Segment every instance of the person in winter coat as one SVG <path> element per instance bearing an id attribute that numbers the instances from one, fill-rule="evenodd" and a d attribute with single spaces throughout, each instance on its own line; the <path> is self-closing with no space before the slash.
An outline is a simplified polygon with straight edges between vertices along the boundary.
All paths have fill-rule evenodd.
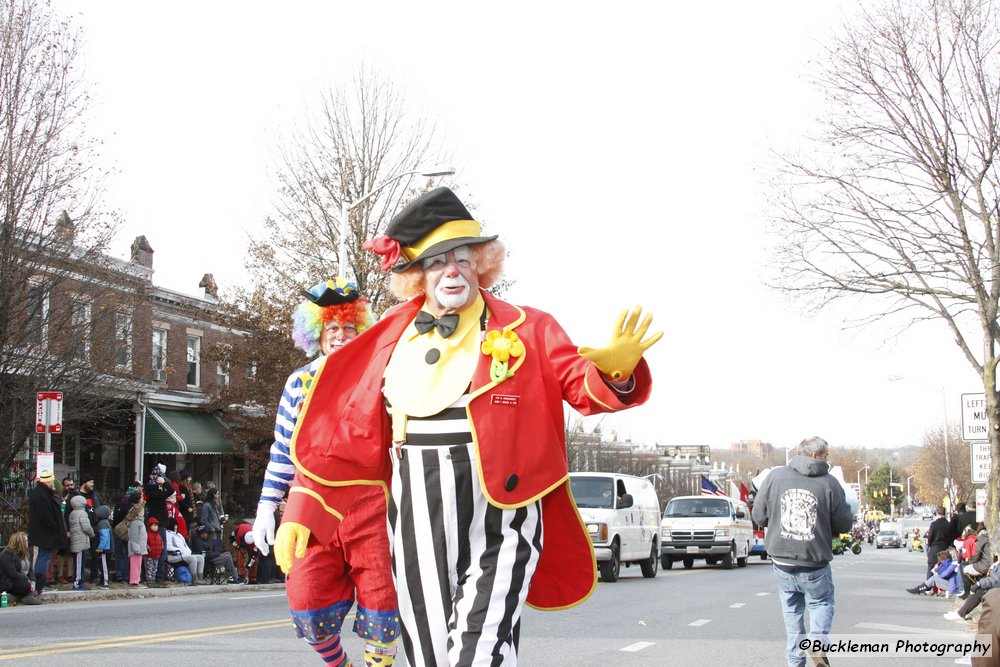
<path id="1" fill-rule="evenodd" d="M 167 562 L 176 567 L 185 563 L 191 571 L 193 585 L 205 585 L 204 574 L 205 554 L 194 554 L 185 539 L 176 529 L 176 523 L 168 518 L 167 528 L 164 532 L 164 547 L 167 552 Z"/>
<path id="2" fill-rule="evenodd" d="M 153 516 L 149 516 L 146 522 L 147 534 L 147 552 L 143 560 L 143 564 L 147 585 L 152 586 L 157 585 L 157 575 L 158 565 L 161 557 L 166 555 L 163 548 L 163 541 L 162 536 L 159 531 L 159 520 Z"/>
<path id="3" fill-rule="evenodd" d="M 977 626 L 977 634 L 991 636 L 991 657 L 977 656 L 971 659 L 972 667 L 1000 667 L 1000 589 L 992 589 L 983 596 L 982 611 Z"/>
<path id="4" fill-rule="evenodd" d="M 946 516 L 946 510 L 942 505 L 936 509 L 937 517 L 931 524 L 928 530 L 925 545 L 927 557 L 927 570 L 926 579 L 931 578 L 933 568 L 938 561 L 936 556 L 940 551 L 950 548 L 953 539 L 951 523 Z"/>
<path id="5" fill-rule="evenodd" d="M 786 658 L 789 665 L 805 665 L 805 654 L 799 647 L 799 638 L 805 634 L 804 611 L 809 608 L 810 626 L 809 639 L 825 640 L 831 629 L 835 610 L 834 583 L 830 562 L 832 558 L 832 536 L 849 531 L 853 523 L 853 516 L 841 483 L 828 472 L 829 445 L 823 438 L 813 437 L 801 441 L 797 453 L 786 466 L 772 469 L 757 492 L 752 512 L 753 521 L 766 530 L 765 547 L 771 558 L 779 590 L 787 637 Z"/>
<path id="6" fill-rule="evenodd" d="M 32 594 L 30 582 L 27 575 L 29 558 L 28 540 L 25 532 L 14 532 L 6 546 L 0 552 L 0 591 L 5 591 L 19 599 L 21 604 L 30 605 L 42 604 L 40 598 Z"/>
<path id="7" fill-rule="evenodd" d="M 31 490 L 28 495 L 29 508 L 28 513 L 29 520 L 28 535 L 29 542 L 36 551 L 34 558 L 35 591 L 41 596 L 47 581 L 47 569 L 54 550 L 69 548 L 69 540 L 64 515 L 61 508 L 61 497 L 54 491 L 55 479 L 51 471 L 42 471 L 35 486 Z"/>
<path id="8" fill-rule="evenodd" d="M 137 485 L 128 490 L 116 504 L 111 518 L 112 530 L 112 541 L 114 552 L 115 578 L 120 582 L 128 582 L 129 576 L 129 567 L 128 544 L 127 539 L 123 539 L 114 533 L 114 527 L 125 520 L 131 507 L 141 502 L 142 496 Z"/>
<path id="9" fill-rule="evenodd" d="M 222 551 L 220 543 L 212 538 L 207 527 L 199 525 L 192 536 L 191 547 L 192 553 L 205 555 L 205 568 L 214 568 L 219 565 L 223 566 L 227 574 L 228 583 L 235 584 L 245 583 L 238 575 L 232 556 L 229 552 Z"/>
<path id="10" fill-rule="evenodd" d="M 87 510 L 87 499 L 82 495 L 76 495 L 69 498 L 71 510 L 69 517 L 70 545 L 70 551 L 74 559 L 74 577 L 73 590 L 89 590 L 84 581 L 84 560 L 91 546 L 91 540 L 95 535 Z"/>
<path id="11" fill-rule="evenodd" d="M 962 591 L 961 577 L 957 561 L 953 558 L 950 550 L 943 550 L 938 553 L 936 566 L 932 570 L 932 575 L 917 587 L 906 589 L 908 593 L 917 594 L 929 591 L 934 587 L 945 591 L 945 597 L 958 596 Z"/>
<path id="12" fill-rule="evenodd" d="M 218 506 L 216 502 L 218 496 L 218 492 L 216 488 L 211 488 L 206 491 L 204 501 L 202 505 L 200 519 L 200 524 L 208 529 L 213 540 L 216 539 L 221 539 L 222 531 L 222 520 L 218 511 Z"/>
<path id="13" fill-rule="evenodd" d="M 1000 587 L 1000 560 L 991 567 L 986 576 L 981 577 L 972 587 L 972 589 L 962 605 L 957 611 L 951 611 L 943 615 L 946 620 L 965 620 L 968 615 L 980 604 L 987 592 Z"/>
<path id="14" fill-rule="evenodd" d="M 109 575 L 107 563 L 107 555 L 112 549 L 112 529 L 110 517 L 112 512 L 110 506 L 102 505 L 95 509 L 94 513 L 97 520 L 96 530 L 97 534 L 95 552 L 97 558 L 98 578 L 98 583 L 101 589 L 109 589 Z"/>
<path id="15" fill-rule="evenodd" d="M 143 559 L 148 552 L 147 539 L 147 532 L 143 520 L 144 507 L 142 503 L 136 503 L 129 511 L 127 516 L 129 529 L 127 551 L 129 559 L 129 584 L 133 586 L 140 586 L 140 576 Z"/>

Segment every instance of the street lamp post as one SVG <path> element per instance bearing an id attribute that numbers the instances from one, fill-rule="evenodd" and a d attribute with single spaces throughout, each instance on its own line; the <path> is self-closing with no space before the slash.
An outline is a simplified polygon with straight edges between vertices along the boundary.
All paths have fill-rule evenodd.
<path id="1" fill-rule="evenodd" d="M 868 480 L 868 476 L 867 471 L 869 468 L 868 464 L 863 467 L 859 469 L 857 473 L 857 481 L 859 488 L 859 492 L 861 487 L 860 480 L 860 475 L 862 471 L 865 471 L 866 476 L 865 477 L 866 481 L 865 483 L 867 486 Z"/>
<path id="2" fill-rule="evenodd" d="M 941 386 L 940 391 L 942 396 L 943 418 L 943 431 L 944 453 L 945 474 L 947 486 L 948 501 L 950 506 L 949 511 L 954 507 L 954 495 L 951 470 L 949 448 L 949 442 L 946 392 L 944 386 Z M 900 381 L 906 379 L 902 376 L 898 375 L 890 375 L 887 379 L 892 382 Z"/>
<path id="3" fill-rule="evenodd" d="M 430 168 L 417 169 L 400 173 L 377 185 L 353 202 L 347 201 L 346 197 L 342 200 L 340 221 L 341 225 L 341 240 L 338 257 L 338 273 L 345 278 L 348 278 L 347 255 L 347 249 L 350 233 L 349 217 L 352 210 L 376 194 L 389 185 L 407 176 L 419 175 L 429 177 L 453 175 L 456 170 L 452 167 L 434 167 Z"/>
<path id="4" fill-rule="evenodd" d="M 912 497 L 911 495 L 910 480 L 915 476 L 913 475 L 907 477 L 906 481 L 907 489 L 907 509 L 912 508 Z"/>

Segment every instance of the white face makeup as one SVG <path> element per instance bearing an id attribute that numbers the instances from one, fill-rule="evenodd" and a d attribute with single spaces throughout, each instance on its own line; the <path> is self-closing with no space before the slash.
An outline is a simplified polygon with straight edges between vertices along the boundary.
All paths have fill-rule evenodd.
<path id="1" fill-rule="evenodd" d="M 358 335 L 356 326 L 352 323 L 341 323 L 334 321 L 329 323 L 322 333 L 320 339 L 320 347 L 322 354 L 327 355 L 343 346 Z"/>
<path id="2" fill-rule="evenodd" d="M 478 278 L 469 246 L 460 246 L 452 251 L 426 258 L 422 262 L 425 275 L 425 292 L 427 296 L 427 306 L 430 312 L 438 316 L 459 311 L 474 301 L 478 290 Z"/>

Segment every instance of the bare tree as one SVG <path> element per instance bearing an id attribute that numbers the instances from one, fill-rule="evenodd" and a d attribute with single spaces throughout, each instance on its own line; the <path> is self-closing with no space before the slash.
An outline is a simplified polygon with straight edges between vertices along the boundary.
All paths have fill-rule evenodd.
<path id="1" fill-rule="evenodd" d="M 444 159 L 433 125 L 409 110 L 405 93 L 386 78 L 365 68 L 358 69 L 350 86 L 323 91 L 318 111 L 291 135 L 281 150 L 277 177 L 280 186 L 275 217 L 265 220 L 265 235 L 252 241 L 250 267 L 259 282 L 271 284 L 275 290 L 288 294 L 345 269 L 336 265 L 344 221 L 340 212 L 343 203 L 353 204 L 382 184 L 390 183 L 352 210 L 350 214 L 347 260 L 351 274 L 378 314 L 393 303 L 387 291 L 385 273 L 379 269 L 379 257 L 361 247 L 364 242 L 383 232 L 395 210 L 432 185 L 431 180 L 417 176 L 396 178 Z"/>
<path id="2" fill-rule="evenodd" d="M 776 227 L 782 240 L 777 247 L 778 286 L 818 309 L 842 298 L 863 303 L 861 316 L 851 324 L 891 323 L 903 330 L 916 322 L 933 321 L 945 327 L 969 363 L 983 379 L 989 417 L 994 479 L 1000 475 L 1000 407 L 996 387 L 998 301 L 1000 297 L 1000 185 L 997 170 L 1000 106 L 1000 16 L 990 0 L 890 0 L 875 10 L 863 10 L 828 50 L 815 80 L 830 102 L 812 158 L 787 157 L 781 174 L 774 181 Z M 997 526 L 996 484 L 990 485 L 988 521 Z"/>
<path id="3" fill-rule="evenodd" d="M 140 308 L 148 278 L 125 263 L 109 259 L 103 252 L 114 231 L 115 217 L 96 210 L 103 175 L 92 167 L 95 143 L 85 137 L 82 120 L 88 100 L 74 66 L 78 55 L 79 34 L 69 23 L 57 19 L 47 3 L 30 0 L 0 0 L 0 471 L 7 470 L 34 431 L 34 391 L 56 388 L 64 392 L 64 421 L 103 419 L 118 411 L 123 420 L 131 409 L 129 398 L 137 386 L 130 370 L 136 308 Z"/>

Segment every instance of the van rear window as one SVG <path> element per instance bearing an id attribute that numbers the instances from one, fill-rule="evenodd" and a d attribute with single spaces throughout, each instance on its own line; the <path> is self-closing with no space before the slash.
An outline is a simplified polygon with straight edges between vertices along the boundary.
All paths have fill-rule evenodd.
<path id="1" fill-rule="evenodd" d="M 730 509 L 728 501 L 720 499 L 708 498 L 697 498 L 695 499 L 677 499 L 669 502 L 664 513 L 664 517 L 694 517 L 709 516 L 726 517 L 730 516 Z"/>
<path id="2" fill-rule="evenodd" d="M 603 508 L 614 509 L 613 479 L 605 477 L 587 477 L 573 476 L 571 480 L 571 491 L 578 508 Z"/>

